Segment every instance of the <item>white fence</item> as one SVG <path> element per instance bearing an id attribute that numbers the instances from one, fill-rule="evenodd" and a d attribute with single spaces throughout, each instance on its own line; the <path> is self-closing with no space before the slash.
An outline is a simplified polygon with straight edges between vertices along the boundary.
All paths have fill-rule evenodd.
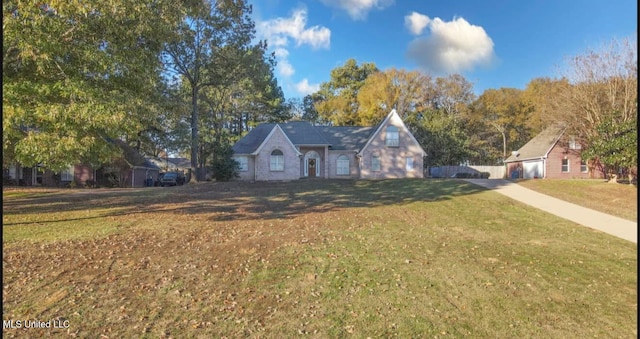
<path id="1" fill-rule="evenodd" d="M 471 165 L 467 166 L 446 166 L 432 167 L 428 168 L 428 176 L 434 178 L 448 178 L 455 177 L 478 178 L 500 179 L 505 178 L 506 170 L 506 166 L 492 166 Z"/>

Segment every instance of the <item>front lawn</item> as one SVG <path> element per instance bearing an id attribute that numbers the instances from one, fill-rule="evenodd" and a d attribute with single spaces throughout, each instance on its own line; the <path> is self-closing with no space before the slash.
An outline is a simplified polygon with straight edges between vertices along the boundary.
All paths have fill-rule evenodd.
<path id="1" fill-rule="evenodd" d="M 518 184 L 533 190 L 585 207 L 633 221 L 637 221 L 637 209 L 638 203 L 636 186 L 627 184 L 612 184 L 608 183 L 603 180 L 571 180 L 547 179 L 537 180 L 519 180 Z"/>
<path id="2" fill-rule="evenodd" d="M 57 320 L 62 328 L 4 329 L 4 337 L 67 335 L 79 337 L 260 337 L 277 338 L 300 337 L 474 337 L 487 338 L 532 337 L 564 338 L 637 336 L 637 245 L 560 219 L 464 181 L 450 180 L 328 181 L 316 180 L 285 183 L 207 183 L 177 187 L 122 190 L 62 190 L 45 194 L 26 191 L 3 196 L 3 320 Z"/>

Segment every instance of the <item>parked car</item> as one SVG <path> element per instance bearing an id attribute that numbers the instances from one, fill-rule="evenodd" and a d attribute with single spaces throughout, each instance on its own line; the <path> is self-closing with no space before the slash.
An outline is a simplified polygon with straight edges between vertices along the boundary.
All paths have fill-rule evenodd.
<path id="1" fill-rule="evenodd" d="M 165 186 L 170 186 L 183 185 L 185 182 L 185 177 L 183 173 L 179 172 L 168 172 L 163 175 L 159 181 L 160 182 L 160 186 L 164 187 Z"/>

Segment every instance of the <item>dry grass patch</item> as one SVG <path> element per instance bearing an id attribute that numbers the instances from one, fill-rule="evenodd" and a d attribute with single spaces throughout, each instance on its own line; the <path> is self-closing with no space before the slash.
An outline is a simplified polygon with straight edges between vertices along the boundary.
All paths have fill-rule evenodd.
<path id="1" fill-rule="evenodd" d="M 635 185 L 621 184 L 612 184 L 608 183 L 603 180 L 568 180 L 551 179 L 547 180 L 524 180 L 518 181 L 518 184 L 533 190 L 582 206 L 630 220 L 637 221 L 637 208 L 638 204 L 637 195 L 637 188 Z"/>
<path id="2" fill-rule="evenodd" d="M 374 182 L 342 181 L 247 184 L 243 183 L 213 184 L 92 195 L 62 194 L 53 201 L 3 198 L 3 319 L 69 320 L 69 329 L 5 329 L 4 337 L 69 334 L 81 337 L 299 337 L 537 337 L 631 337 L 637 335 L 637 245 L 548 215 L 495 193 L 461 181 L 399 180 Z M 61 201 L 70 214 L 66 223 L 64 212 L 30 222 L 33 210 L 59 209 Z M 66 224 L 67 230 L 55 238 L 23 230 L 36 227 L 47 229 Z M 82 225 L 70 220 L 85 212 L 92 216 Z M 99 232 L 100 228 L 111 224 L 117 225 L 112 232 Z M 83 228 L 93 229 L 85 235 L 77 236 Z"/>

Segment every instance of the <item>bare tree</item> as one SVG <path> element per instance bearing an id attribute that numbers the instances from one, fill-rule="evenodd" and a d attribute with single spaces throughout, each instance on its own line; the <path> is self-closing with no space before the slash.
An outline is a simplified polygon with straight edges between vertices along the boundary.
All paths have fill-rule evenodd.
<path id="1" fill-rule="evenodd" d="M 637 168 L 637 132 L 635 128 L 629 128 L 637 125 L 637 41 L 628 38 L 620 40 L 614 39 L 598 49 L 589 49 L 584 54 L 569 58 L 565 76 L 572 85 L 566 96 L 567 101 L 570 105 L 567 115 L 573 134 L 585 143 L 586 147 L 584 154 L 591 159 L 597 159 L 607 170 L 614 183 L 618 169 Z"/>
<path id="2" fill-rule="evenodd" d="M 621 123 L 637 118 L 637 45 L 636 40 L 627 39 L 620 40 L 614 39 L 609 43 L 604 44 L 598 49 L 588 49 L 584 54 L 572 57 L 567 60 L 567 67 L 563 76 L 568 79 L 572 86 L 571 90 L 566 92 L 566 100 L 572 105 L 569 120 L 572 126 L 581 137 L 586 139 L 597 137 L 597 126 L 615 114 L 615 120 Z"/>

